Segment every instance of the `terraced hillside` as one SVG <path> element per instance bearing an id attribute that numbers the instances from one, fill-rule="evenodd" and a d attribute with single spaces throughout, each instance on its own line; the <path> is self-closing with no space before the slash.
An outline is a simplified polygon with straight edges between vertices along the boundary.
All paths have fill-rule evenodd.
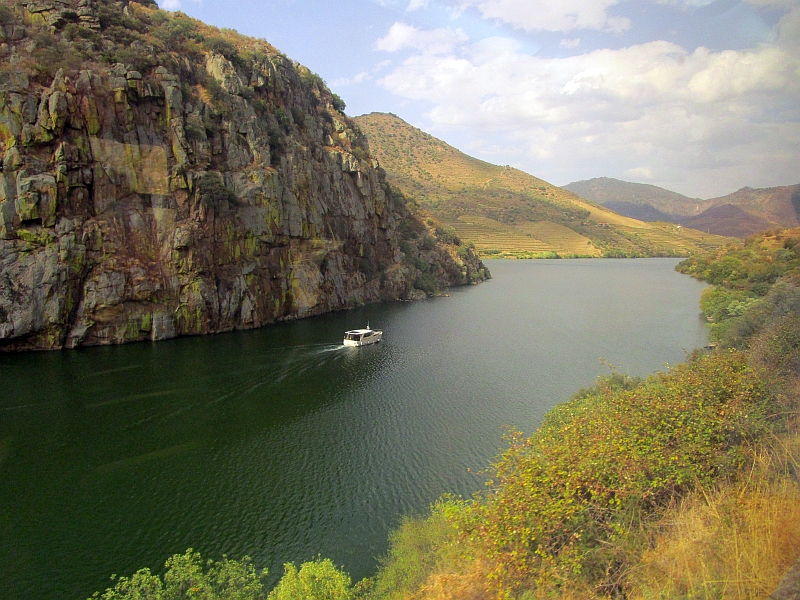
<path id="1" fill-rule="evenodd" d="M 469 156 L 391 114 L 373 113 L 354 119 L 368 139 L 371 151 L 386 172 L 388 180 L 442 224 L 451 227 L 462 240 L 473 244 L 481 254 L 515 257 L 683 256 L 697 250 L 723 245 L 728 239 L 718 236 L 689 232 L 684 228 L 648 223 L 620 215 L 600 205 L 583 199 L 571 192 L 514 168 L 494 165 Z"/>

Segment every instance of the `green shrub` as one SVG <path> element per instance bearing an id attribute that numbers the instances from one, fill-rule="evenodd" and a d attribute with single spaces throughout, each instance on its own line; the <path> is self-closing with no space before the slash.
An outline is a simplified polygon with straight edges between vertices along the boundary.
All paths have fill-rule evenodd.
<path id="1" fill-rule="evenodd" d="M 458 532 L 449 516 L 461 509 L 461 503 L 451 499 L 443 499 L 431 507 L 431 514 L 426 518 L 404 518 L 401 525 L 389 535 L 390 549 L 387 555 L 380 560 L 380 565 L 372 585 L 372 597 L 386 599 L 399 599 L 411 596 L 437 567 L 452 561 L 457 553 Z"/>
<path id="2" fill-rule="evenodd" d="M 292 118 L 289 113 L 285 109 L 281 107 L 277 107 L 274 112 L 274 117 L 278 124 L 284 132 L 284 133 L 288 134 L 291 132 Z"/>
<path id="3" fill-rule="evenodd" d="M 636 533 L 641 519 L 647 519 L 695 487 L 735 473 L 743 461 L 743 446 L 766 431 L 770 399 L 763 385 L 740 352 L 701 356 L 668 374 L 658 374 L 631 390 L 610 385 L 580 396 L 550 412 L 539 431 L 528 439 L 517 433 L 510 434 L 508 450 L 494 463 L 491 490 L 471 504 L 457 523 L 473 545 L 481 550 L 494 566 L 490 576 L 501 590 L 516 589 L 519 585 L 554 584 L 578 578 L 604 590 L 624 572 L 625 546 Z"/>
<path id="4" fill-rule="evenodd" d="M 352 596 L 350 577 L 337 569 L 329 559 L 303 563 L 299 571 L 292 563 L 288 563 L 284 566 L 285 572 L 279 583 L 269 594 L 269 600 L 350 600 Z"/>
<path id="5" fill-rule="evenodd" d="M 210 172 L 205 174 L 199 182 L 197 187 L 199 196 L 203 202 L 210 206 L 220 207 L 226 204 L 231 204 L 236 203 L 237 199 L 236 195 L 225 186 L 223 178 L 221 174 L 216 172 Z"/>
<path id="6" fill-rule="evenodd" d="M 223 56 L 234 65 L 241 68 L 245 67 L 245 62 L 239 53 L 238 49 L 233 43 L 226 39 L 221 37 L 213 37 L 211 38 L 205 38 L 202 43 L 205 48 L 210 51 Z"/>
<path id="7" fill-rule="evenodd" d="M 140 570 L 131 577 L 117 577 L 115 586 L 107 589 L 104 593 L 97 592 L 91 597 L 103 600 L 170 600 L 184 598 L 201 598 L 205 600 L 263 600 L 267 597 L 262 584 L 268 571 L 257 572 L 249 557 L 245 557 L 240 561 L 231 560 L 225 557 L 220 561 L 209 560 L 204 566 L 200 553 L 189 548 L 184 555 L 176 554 L 166 561 L 163 581 L 147 569 Z"/>
<path id="8" fill-rule="evenodd" d="M 332 95 L 332 104 L 335 109 L 343 114 L 346 108 L 346 104 L 342 98 L 338 94 L 334 93 Z"/>
<path id="9" fill-rule="evenodd" d="M 40 82 L 47 85 L 51 83 L 59 69 L 63 69 L 67 75 L 76 73 L 82 68 L 83 58 L 77 50 L 74 45 L 58 36 L 45 31 L 37 31 L 31 37 L 34 43 L 34 47 L 31 54 L 35 62 L 34 67 Z"/>
<path id="10" fill-rule="evenodd" d="M 414 288 L 424 291 L 426 294 L 431 295 L 435 294 L 437 287 L 437 283 L 434 275 L 429 272 L 423 272 L 416 277 L 414 283 Z"/>
<path id="11" fill-rule="evenodd" d="M 436 238 L 440 241 L 446 244 L 452 244 L 457 246 L 461 246 L 461 241 L 453 227 L 448 225 L 444 225 L 436 228 L 435 231 Z"/>
<path id="12" fill-rule="evenodd" d="M 0 26 L 4 26 L 13 24 L 17 22 L 16 16 L 13 10 L 8 6 L 4 4 L 0 4 Z"/>

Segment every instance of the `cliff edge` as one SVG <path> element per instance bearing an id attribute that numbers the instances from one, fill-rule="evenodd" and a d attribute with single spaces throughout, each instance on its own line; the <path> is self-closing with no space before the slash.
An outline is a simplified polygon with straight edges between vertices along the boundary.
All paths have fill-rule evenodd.
<path id="1" fill-rule="evenodd" d="M 138 3 L 103 0 L 0 1 L 0 350 L 45 349 L 116 343 L 242 329 L 380 301 L 418 297 L 446 287 L 478 282 L 489 275 L 472 250 L 415 215 L 372 160 L 365 138 L 343 111 L 343 104 L 315 74 L 279 53 L 266 42 L 211 28 L 180 13 L 165 13 L 150 0 Z"/>

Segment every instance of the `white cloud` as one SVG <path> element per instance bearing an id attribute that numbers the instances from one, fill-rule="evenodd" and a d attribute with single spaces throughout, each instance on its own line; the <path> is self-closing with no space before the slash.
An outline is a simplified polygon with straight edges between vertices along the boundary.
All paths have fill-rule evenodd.
<path id="1" fill-rule="evenodd" d="M 638 180 L 649 180 L 653 178 L 652 171 L 651 167 L 643 166 L 629 169 L 624 173 L 628 178 Z"/>
<path id="2" fill-rule="evenodd" d="M 170 11 L 175 11 L 181 9 L 181 0 L 159 0 L 159 7 L 165 10 Z M 191 0 L 191 1 L 199 4 L 202 0 Z"/>
<path id="3" fill-rule="evenodd" d="M 351 85 L 358 84 L 371 79 L 369 73 L 365 72 L 361 72 L 356 75 L 350 78 L 341 78 L 331 81 L 331 86 L 336 88 L 341 87 L 345 87 Z"/>
<path id="4" fill-rule="evenodd" d="M 629 18 L 609 15 L 607 10 L 617 4 L 620 0 L 462 0 L 460 5 L 464 8 L 473 7 L 480 11 L 484 18 L 493 19 L 527 31 L 549 31 L 568 32 L 581 29 L 601 30 L 618 32 L 628 29 L 631 24 Z"/>
<path id="5" fill-rule="evenodd" d="M 443 28 L 431 30 L 422 30 L 410 25 L 398 22 L 392 26 L 386 36 L 376 41 L 376 49 L 393 53 L 406 48 L 413 48 L 427 54 L 440 54 L 452 51 L 455 46 L 468 40 L 466 34 L 460 29 L 455 30 Z"/>
<path id="6" fill-rule="evenodd" d="M 788 8 L 797 7 L 800 3 L 798 0 L 743 0 L 747 3 L 759 6 L 766 6 L 782 8 Z"/>
<path id="7" fill-rule="evenodd" d="M 411 12 L 419 9 L 427 7 L 431 0 L 411 0 L 407 8 L 407 11 Z"/>
<path id="8" fill-rule="evenodd" d="M 417 52 L 378 82 L 388 90 L 408 100 L 425 102 L 434 133 L 456 132 L 472 140 L 484 139 L 487 131 L 495 132 L 508 148 L 525 148 L 504 159 L 556 183 L 602 175 L 636 177 L 696 196 L 722 195 L 744 185 L 760 186 L 798 183 L 797 158 L 800 154 L 800 54 L 784 43 L 785 35 L 775 45 L 763 45 L 747 51 L 712 51 L 702 47 L 690 52 L 673 43 L 656 41 L 616 50 L 604 49 L 565 58 L 540 58 L 526 53 L 521 45 L 506 38 L 488 38 L 475 43 L 462 43 L 443 53 Z M 794 21 L 787 15 L 781 25 L 792 33 Z M 415 29 L 415 38 L 428 34 Z"/>

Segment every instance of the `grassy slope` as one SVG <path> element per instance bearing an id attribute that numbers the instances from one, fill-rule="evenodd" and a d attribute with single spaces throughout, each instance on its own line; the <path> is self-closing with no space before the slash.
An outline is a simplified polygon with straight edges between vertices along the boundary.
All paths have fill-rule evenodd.
<path id="1" fill-rule="evenodd" d="M 436 503 L 427 519 L 407 519 L 391 537 L 391 549 L 376 577 L 349 588 L 349 579 L 324 560 L 288 571 L 269 599 L 349 600 L 366 599 L 462 600 L 499 597 L 517 600 L 615 598 L 677 600 L 719 598 L 754 599 L 767 597 L 800 554 L 800 420 L 796 413 L 800 398 L 800 229 L 760 237 L 682 263 L 682 270 L 716 285 L 704 300 L 705 313 L 715 319 L 719 351 L 696 354 L 667 374 L 657 374 L 642 382 L 615 374 L 548 413 L 541 428 L 530 439 L 512 432 L 507 450 L 494 462 L 489 490 L 468 501 L 446 498 Z M 199 557 L 193 563 L 189 552 L 170 560 L 181 565 L 179 581 L 164 580 L 164 587 L 202 588 L 209 600 L 262 600 L 267 595 L 248 559 L 230 564 L 222 578 L 216 566 L 204 577 Z M 102 596 L 107 600 L 159 600 L 165 596 L 140 591 L 161 588 L 160 580 L 141 570 L 132 580 L 122 579 Z M 304 568 L 311 587 L 302 589 Z M 239 593 L 245 584 L 253 593 Z"/>
<path id="2" fill-rule="evenodd" d="M 468 501 L 445 500 L 435 505 L 428 520 L 407 520 L 392 537 L 392 548 L 373 586 L 373 598 L 461 599 L 485 597 L 532 598 L 765 598 L 800 554 L 800 484 L 796 476 L 800 454 L 800 420 L 796 417 L 800 396 L 800 229 L 761 237 L 686 261 L 681 269 L 716 285 L 704 299 L 706 315 L 715 317 L 718 352 L 695 354 L 689 362 L 640 383 L 615 375 L 548 413 L 542 428 L 529 438 L 514 434 L 507 449 L 493 465 L 489 490 Z"/>
<path id="3" fill-rule="evenodd" d="M 619 215 L 599 205 L 585 200 L 568 191 L 514 168 L 495 165 L 473 158 L 390 114 L 374 113 L 354 119 L 368 138 L 371 150 L 387 173 L 389 181 L 444 223 L 452 227 L 463 240 L 474 243 L 481 253 L 523 256 L 556 254 L 570 256 L 622 256 L 683 255 L 702 249 L 721 246 L 726 240 L 717 236 L 682 231 L 669 224 L 651 224 Z"/>

